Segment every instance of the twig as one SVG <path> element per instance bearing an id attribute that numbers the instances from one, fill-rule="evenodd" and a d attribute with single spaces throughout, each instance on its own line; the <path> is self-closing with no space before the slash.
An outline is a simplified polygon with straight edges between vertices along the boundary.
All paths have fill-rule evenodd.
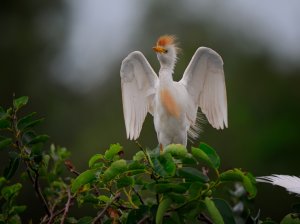
<path id="1" fill-rule="evenodd" d="M 72 195 L 71 197 L 70 187 L 67 187 L 67 191 L 68 199 L 65 205 L 64 211 L 63 215 L 61 219 L 61 224 L 64 224 L 64 221 L 66 217 L 68 212 L 71 205 Z"/>
<path id="2" fill-rule="evenodd" d="M 137 224 L 143 224 L 146 220 L 150 218 L 150 216 L 149 215 L 145 215 L 140 221 L 139 220 Z"/>
<path id="3" fill-rule="evenodd" d="M 69 171 L 77 176 L 81 175 L 79 174 L 81 173 L 77 171 L 75 167 L 71 161 L 72 160 L 65 160 L 64 163 L 65 165 Z"/>
<path id="4" fill-rule="evenodd" d="M 137 196 L 138 197 L 140 202 L 141 202 L 142 205 L 144 205 L 144 204 L 143 200 L 141 196 L 134 187 L 132 188 L 134 192 Z"/>
<path id="5" fill-rule="evenodd" d="M 198 216 L 198 220 L 203 221 L 205 223 L 209 224 L 213 224 L 212 220 L 204 214 L 202 213 Z"/>
<path id="6" fill-rule="evenodd" d="M 153 164 L 146 151 L 140 144 L 138 141 L 135 141 L 135 142 L 140 149 L 142 152 L 143 150 L 143 152 L 150 167 L 152 171 L 151 175 L 151 179 L 154 179 L 156 183 L 158 183 L 158 179 L 155 175 L 156 173 L 154 169 Z M 158 205 L 159 203 L 159 194 L 156 193 L 156 199 Z"/>
<path id="7" fill-rule="evenodd" d="M 43 206 L 46 212 L 49 217 L 51 216 L 51 213 L 47 202 L 42 193 L 39 182 L 39 174 L 38 170 L 37 170 L 30 166 L 29 162 L 28 161 L 24 162 L 26 163 L 27 168 L 26 170 L 29 177 L 32 182 L 33 185 L 37 196 L 42 203 L 43 203 Z M 32 176 L 31 171 L 33 171 L 35 175 L 35 177 Z"/>
<path id="8" fill-rule="evenodd" d="M 49 217 L 51 216 L 51 213 L 47 202 L 43 195 L 40 187 L 38 177 L 39 179 L 39 172 L 31 166 L 29 161 L 24 159 L 23 160 L 26 165 L 26 170 L 29 177 L 34 187 L 36 193 L 38 197 L 43 204 L 43 206 L 46 212 Z M 15 106 L 13 106 L 12 111 L 12 131 L 16 142 L 15 146 L 16 145 L 18 149 L 21 153 L 26 153 L 26 150 L 23 144 L 22 145 L 21 133 L 20 135 L 21 131 L 18 128 L 17 121 L 18 123 L 17 116 L 17 112 Z M 32 176 L 31 171 L 33 171 L 35 175 L 35 177 Z M 13 94 L 13 99 L 15 98 L 15 94 Z"/>
<path id="9" fill-rule="evenodd" d="M 64 163 L 67 168 L 69 171 L 77 176 L 79 176 L 81 173 L 77 171 L 71 160 L 65 160 Z M 95 184 L 93 184 L 94 189 L 95 191 L 95 193 L 98 197 L 100 194 L 100 192 Z"/>
<path id="10" fill-rule="evenodd" d="M 120 198 L 120 194 L 122 193 L 118 192 L 112 199 L 108 204 L 107 202 L 107 204 L 103 209 L 97 216 L 98 217 L 95 217 L 92 223 L 92 224 L 96 224 L 101 218 L 112 203 L 116 200 Z"/>

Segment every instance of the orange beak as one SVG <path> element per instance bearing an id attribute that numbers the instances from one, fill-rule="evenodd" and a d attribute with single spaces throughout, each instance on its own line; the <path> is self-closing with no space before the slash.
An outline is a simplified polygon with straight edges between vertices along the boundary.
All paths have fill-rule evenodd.
<path id="1" fill-rule="evenodd" d="M 156 46 L 152 48 L 154 49 L 153 50 L 158 53 L 166 53 L 166 49 L 160 46 Z"/>

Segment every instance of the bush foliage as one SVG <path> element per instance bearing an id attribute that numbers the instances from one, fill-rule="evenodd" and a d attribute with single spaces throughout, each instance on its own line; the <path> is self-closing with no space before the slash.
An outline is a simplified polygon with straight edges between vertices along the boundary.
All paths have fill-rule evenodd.
<path id="1" fill-rule="evenodd" d="M 21 97 L 13 100 L 12 107 L 5 109 L 0 106 L 0 149 L 6 151 L 9 162 L 0 179 L 0 198 L 1 206 L 0 223 L 22 223 L 22 216 L 26 211 L 26 205 L 18 204 L 18 195 L 22 190 L 22 184 L 31 184 L 43 208 L 45 215 L 39 218 L 40 223 L 158 223 L 229 223 L 275 223 L 270 220 L 261 221 L 259 215 L 250 209 L 251 201 L 256 197 L 257 191 L 253 174 L 237 168 L 222 171 L 220 158 L 212 147 L 204 143 L 200 143 L 199 147 L 192 147 L 190 151 L 181 145 L 169 145 L 162 151 L 158 148 L 152 150 L 146 149 L 137 143 L 138 152 L 130 159 L 125 159 L 123 147 L 118 144 L 113 144 L 102 154 L 93 155 L 88 162 L 89 169 L 80 173 L 69 159 L 70 153 L 66 148 L 51 145 L 49 150 L 45 149 L 49 136 L 36 133 L 35 126 L 41 123 L 44 119 L 37 119 L 35 112 L 19 118 L 19 110 L 28 103 L 28 97 Z M 71 211 L 75 204 L 79 207 L 89 203 L 94 209 L 94 216 L 85 216 L 79 217 Z M 299 223 L 299 213 L 295 212 L 286 216 L 281 223 Z M 13 183 L 12 178 L 18 169 L 22 169 L 23 175 L 28 179 Z"/>

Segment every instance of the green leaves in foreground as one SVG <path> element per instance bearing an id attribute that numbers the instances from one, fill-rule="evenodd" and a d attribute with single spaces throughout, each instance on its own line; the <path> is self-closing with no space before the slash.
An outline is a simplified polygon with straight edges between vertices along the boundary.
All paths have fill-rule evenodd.
<path id="1" fill-rule="evenodd" d="M 88 170 L 82 173 L 76 178 L 72 184 L 72 186 L 71 190 L 73 193 L 77 191 L 81 187 L 86 184 L 91 183 L 96 179 L 95 175 L 95 171 L 93 170 Z"/>
<path id="2" fill-rule="evenodd" d="M 30 99 L 26 96 L 21 96 L 23 97 L 20 97 L 16 99 L 14 99 L 13 104 L 14 108 L 17 110 L 18 110 L 24 106 L 28 103 L 28 99 Z"/>
<path id="3" fill-rule="evenodd" d="M 12 178 L 18 173 L 28 177 L 23 179 L 24 183 L 29 185 L 38 197 L 45 215 L 38 218 L 44 223 L 117 223 L 172 223 L 176 224 L 191 223 L 218 223 L 234 224 L 235 220 L 250 221 L 258 223 L 274 223 L 270 220 L 261 221 L 258 214 L 255 218 L 249 216 L 250 212 L 248 206 L 256 196 L 257 192 L 255 180 L 251 173 L 235 168 L 228 170 L 222 170 L 220 158 L 215 149 L 207 144 L 202 142 L 198 147 L 193 147 L 189 150 L 181 144 L 173 144 L 166 146 L 162 152 L 158 150 L 146 150 L 139 145 L 140 151 L 136 152 L 132 158 L 128 158 L 128 151 L 132 152 L 136 149 L 125 149 L 119 144 L 113 144 L 106 150 L 90 157 L 87 170 L 78 171 L 69 159 L 70 153 L 66 148 L 56 147 L 52 144 L 49 151 L 44 149 L 45 144 L 49 139 L 49 135 L 37 134 L 34 128 L 45 119 L 37 118 L 35 111 L 19 118 L 19 111 L 28 104 L 28 97 L 24 96 L 13 100 L 11 107 L 6 109 L 0 106 L 0 148 L 2 154 L 6 153 L 6 166 L 0 179 L 0 198 L 1 204 L 0 223 L 21 223 L 22 215 L 27 206 L 17 204 L 17 197 L 22 190 L 22 185 L 13 181 L 17 181 L 21 178 Z M 81 206 L 88 204 L 91 209 L 90 216 L 77 217 L 73 212 L 72 206 Z M 296 205 L 295 210 L 284 218 L 281 223 L 299 223 L 300 206 Z M 233 212 L 233 206 L 242 204 L 243 210 L 238 213 Z"/>
<path id="4" fill-rule="evenodd" d="M 204 221 L 208 219 L 215 223 L 234 223 L 234 216 L 230 205 L 225 200 L 214 197 L 215 193 L 223 186 L 223 183 L 232 183 L 241 182 L 248 193 L 249 198 L 253 198 L 256 193 L 255 183 L 250 173 L 245 173 L 238 169 L 220 172 L 220 159 L 215 150 L 206 144 L 201 143 L 199 148 L 192 148 L 191 153 L 182 145 L 174 144 L 167 146 L 163 152 L 142 150 L 136 153 L 131 160 L 126 160 L 121 157 L 124 152 L 122 147 L 118 144 L 113 144 L 102 154 L 99 153 L 92 156 L 88 163 L 90 169 L 83 172 L 72 181 L 71 192 L 80 198 L 81 203 L 88 202 L 102 208 L 110 206 L 113 211 L 120 209 L 122 210 L 122 215 L 117 212 L 113 212 L 113 215 L 106 215 L 112 213 L 106 213 L 103 218 L 112 220 L 117 216 L 120 223 L 134 223 L 145 222 L 168 223 L 172 222 L 179 223 L 186 223 L 198 220 Z M 203 171 L 203 165 L 207 165 L 209 169 L 214 170 L 213 175 L 209 175 Z M 121 205 L 127 209 L 123 211 L 118 205 Z M 116 194 L 121 196 L 116 200 Z M 94 191 L 99 191 L 95 196 Z"/>
<path id="5" fill-rule="evenodd" d="M 199 161 L 214 169 L 214 170 L 218 170 L 220 166 L 220 159 L 216 152 L 213 148 L 208 145 L 204 143 L 200 143 L 200 144 L 199 148 L 192 147 L 192 153 L 195 158 Z"/>
<path id="6" fill-rule="evenodd" d="M 239 169 L 232 169 L 234 170 L 229 170 L 222 173 L 219 178 L 221 182 L 241 182 L 243 185 L 245 189 L 248 194 L 248 198 L 251 199 L 255 197 L 257 193 L 257 190 L 255 184 L 256 183 L 255 179 L 252 175 L 252 174 L 248 172 L 246 173 L 242 171 Z"/>

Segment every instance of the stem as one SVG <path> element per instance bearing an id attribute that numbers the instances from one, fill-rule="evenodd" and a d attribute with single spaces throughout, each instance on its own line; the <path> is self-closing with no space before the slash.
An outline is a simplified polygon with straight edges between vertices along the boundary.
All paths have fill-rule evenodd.
<path id="1" fill-rule="evenodd" d="M 158 182 L 158 178 L 156 177 L 156 173 L 154 169 L 153 164 L 150 158 L 149 157 L 149 156 L 144 148 L 140 145 L 138 141 L 135 141 L 135 142 L 141 151 L 143 151 L 143 152 L 145 155 L 147 161 L 152 171 L 150 176 L 152 180 L 153 178 L 157 184 Z M 159 204 L 159 196 L 156 192 L 156 196 L 157 204 Z"/>
<path id="2" fill-rule="evenodd" d="M 109 203 L 107 203 L 103 210 L 96 216 L 98 217 L 95 217 L 92 223 L 92 224 L 96 224 L 101 218 L 112 203 L 116 200 L 120 198 L 120 192 L 118 192 L 112 199 Z"/>
<path id="3" fill-rule="evenodd" d="M 39 179 L 39 174 L 37 170 L 33 170 L 35 174 L 35 177 L 33 182 L 34 188 L 36 192 L 38 197 L 43 204 L 45 210 L 48 216 L 52 215 L 51 214 L 48 204 L 42 193 L 39 182 L 38 177 Z M 27 173 L 31 173 L 29 172 L 31 171 L 27 172 Z"/>
<path id="4" fill-rule="evenodd" d="M 139 207 L 137 206 L 133 203 L 133 202 L 131 198 L 130 193 L 127 192 L 125 188 L 123 188 L 123 190 L 128 199 L 129 202 L 134 209 L 137 209 Z"/>
<path id="5" fill-rule="evenodd" d="M 31 166 L 29 161 L 23 158 L 24 163 L 25 161 L 26 166 L 26 170 L 29 177 L 32 183 L 38 198 L 43 204 L 44 209 L 48 216 L 51 216 L 51 213 L 47 202 L 42 193 L 39 182 L 39 173 L 37 169 L 35 169 Z M 12 112 L 12 130 L 16 143 L 17 149 L 19 150 L 21 154 L 25 153 L 28 154 L 25 149 L 24 145 L 22 143 L 21 135 L 21 131 L 18 129 L 17 122 L 16 108 L 13 105 Z M 31 171 L 33 171 L 35 175 L 34 177 L 32 176 Z"/>
<path id="6" fill-rule="evenodd" d="M 137 192 L 135 188 L 134 187 L 132 188 L 134 192 L 138 197 L 142 205 L 144 205 L 143 199 L 142 199 L 141 195 Z"/>
<path id="7" fill-rule="evenodd" d="M 61 224 L 64 224 L 64 221 L 66 217 L 68 212 L 71 205 L 72 195 L 71 197 L 70 187 L 68 187 L 67 190 L 68 199 L 65 205 L 64 212 L 64 213 L 61 220 Z"/>
<path id="8" fill-rule="evenodd" d="M 198 216 L 198 220 L 202 221 L 207 224 L 213 224 L 212 220 L 204 214 L 202 213 Z"/>
<path id="9" fill-rule="evenodd" d="M 145 215 L 137 224 L 141 224 L 145 223 L 146 220 L 150 218 L 150 216 L 149 215 Z"/>

